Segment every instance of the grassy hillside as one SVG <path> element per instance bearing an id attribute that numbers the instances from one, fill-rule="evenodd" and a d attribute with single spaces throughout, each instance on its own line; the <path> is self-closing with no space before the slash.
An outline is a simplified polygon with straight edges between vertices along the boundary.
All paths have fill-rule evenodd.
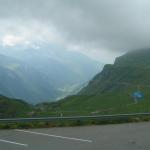
<path id="1" fill-rule="evenodd" d="M 140 50 L 138 51 L 130 52 L 116 59 L 115 63 L 112 65 L 105 65 L 101 73 L 97 74 L 89 83 L 85 88 L 80 91 L 78 95 L 68 97 L 56 103 L 42 104 L 38 106 L 43 110 L 43 115 L 50 115 L 50 112 L 54 112 L 58 115 L 62 113 L 65 115 L 76 115 L 81 114 L 85 115 L 94 114 L 104 114 L 121 113 L 144 112 L 150 112 L 150 55 L 150 50 Z M 144 97 L 139 103 L 135 104 L 132 95 L 133 92 L 137 91 L 138 89 L 144 93 Z"/>
<path id="2" fill-rule="evenodd" d="M 54 115 L 58 116 L 62 114 L 60 113 L 63 113 L 63 115 L 89 115 L 108 114 L 127 113 L 150 112 L 150 96 L 148 88 L 147 91 L 145 89 L 144 94 L 146 95 L 144 99 L 138 103 L 136 104 L 135 104 L 133 99 L 130 94 L 134 91 L 132 90 L 127 91 L 129 92 L 122 92 L 114 94 L 113 92 L 106 94 L 101 95 L 85 96 L 72 96 L 65 99 L 57 103 L 53 104 L 50 103 L 50 104 L 41 105 L 41 108 L 44 108 L 40 115 Z"/>
<path id="3" fill-rule="evenodd" d="M 28 104 L 21 100 L 18 100 L 9 98 L 2 96 L 0 96 L 0 118 L 5 118 L 20 117 L 25 117 L 30 116 L 31 111 L 32 113 L 33 108 L 32 106 Z"/>
<path id="4" fill-rule="evenodd" d="M 102 72 L 98 74 L 89 82 L 88 86 L 83 89 L 79 94 L 89 95 L 94 94 L 94 95 L 106 93 L 114 91 L 115 92 L 121 91 L 133 88 L 136 90 L 136 88 L 139 84 L 140 88 L 150 86 L 150 50 L 142 50 L 140 51 L 136 51 L 128 53 L 116 59 L 115 63 L 112 65 L 105 65 Z"/>

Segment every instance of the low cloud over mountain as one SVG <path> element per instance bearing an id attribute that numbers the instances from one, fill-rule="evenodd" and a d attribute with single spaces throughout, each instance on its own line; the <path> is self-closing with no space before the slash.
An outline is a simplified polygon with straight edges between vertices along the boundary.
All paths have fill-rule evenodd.
<path id="1" fill-rule="evenodd" d="M 145 48 L 150 47 L 149 41 L 150 39 L 150 22 L 149 17 L 150 9 L 149 11 L 150 2 L 147 0 L 128 0 L 124 1 L 116 0 L 94 0 L 90 1 L 84 0 L 78 0 L 74 1 L 66 0 L 21 0 L 23 1 L 17 0 L 0 0 L 0 41 L 1 45 L 5 45 L 13 46 L 17 44 L 23 44 L 27 46 L 31 46 L 34 42 L 47 42 L 65 46 L 66 48 L 73 49 L 79 51 L 96 59 L 100 59 L 104 62 L 112 62 L 114 59 L 114 57 L 127 50 L 134 49 Z"/>

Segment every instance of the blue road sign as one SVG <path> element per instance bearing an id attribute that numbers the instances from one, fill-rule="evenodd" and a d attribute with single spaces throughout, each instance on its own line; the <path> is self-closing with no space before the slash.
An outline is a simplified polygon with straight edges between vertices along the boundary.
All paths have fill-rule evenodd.
<path id="1" fill-rule="evenodd" d="M 144 97 L 144 94 L 141 92 L 139 91 L 137 91 L 133 93 L 133 97 L 140 99 Z"/>
<path id="2" fill-rule="evenodd" d="M 140 91 L 135 91 L 135 93 L 134 91 L 132 95 L 133 97 L 135 102 L 136 102 L 137 104 L 138 100 L 142 100 L 143 97 L 144 99 L 144 94 Z"/>

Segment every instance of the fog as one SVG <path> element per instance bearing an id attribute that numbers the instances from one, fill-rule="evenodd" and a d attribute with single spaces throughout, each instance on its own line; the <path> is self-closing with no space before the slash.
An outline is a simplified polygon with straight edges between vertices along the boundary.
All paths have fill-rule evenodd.
<path id="1" fill-rule="evenodd" d="M 0 0 L 0 44 L 4 46 L 12 46 L 21 45 L 29 47 L 38 46 L 41 44 L 54 44 L 59 45 L 66 48 L 66 49 L 79 51 L 95 59 L 100 60 L 104 62 L 112 62 L 115 57 L 129 50 L 150 47 L 150 21 L 149 17 L 150 11 L 149 9 L 150 3 L 148 0 L 110 0 L 94 0 L 90 1 L 84 0 L 78 0 L 74 1 L 66 0 L 15 0 Z"/>

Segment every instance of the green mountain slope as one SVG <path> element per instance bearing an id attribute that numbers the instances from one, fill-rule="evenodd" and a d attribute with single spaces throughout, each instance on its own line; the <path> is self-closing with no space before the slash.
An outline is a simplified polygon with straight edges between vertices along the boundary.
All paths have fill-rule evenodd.
<path id="1" fill-rule="evenodd" d="M 142 112 L 146 112 L 150 111 L 150 58 L 150 50 L 139 50 L 137 51 L 133 51 L 122 56 L 116 59 L 115 63 L 112 65 L 105 65 L 101 73 L 97 74 L 89 83 L 86 87 L 81 90 L 76 96 L 71 96 L 64 99 L 58 102 L 57 105 L 48 104 L 44 107 L 49 111 L 53 111 L 55 110 L 63 112 L 65 114 L 100 114 L 121 113 Z M 132 95 L 133 91 L 134 92 L 138 90 L 142 91 L 144 94 L 144 98 L 139 103 L 135 104 Z"/>
<path id="2" fill-rule="evenodd" d="M 18 100 L 5 97 L 0 95 L 0 118 L 6 118 L 21 117 L 25 117 L 30 116 L 31 111 L 32 113 L 33 108 L 32 106 L 28 104 L 21 100 Z"/>
<path id="3" fill-rule="evenodd" d="M 150 84 L 150 50 L 142 50 L 140 51 L 136 51 L 128 53 L 116 59 L 115 63 L 112 65 L 105 65 L 103 71 L 94 77 L 91 82 L 89 82 L 88 86 L 83 89 L 80 93 L 81 94 L 90 95 L 108 92 L 113 91 L 122 91 L 123 89 L 136 88 L 136 86 L 140 85 L 142 87 L 149 86 Z"/>

